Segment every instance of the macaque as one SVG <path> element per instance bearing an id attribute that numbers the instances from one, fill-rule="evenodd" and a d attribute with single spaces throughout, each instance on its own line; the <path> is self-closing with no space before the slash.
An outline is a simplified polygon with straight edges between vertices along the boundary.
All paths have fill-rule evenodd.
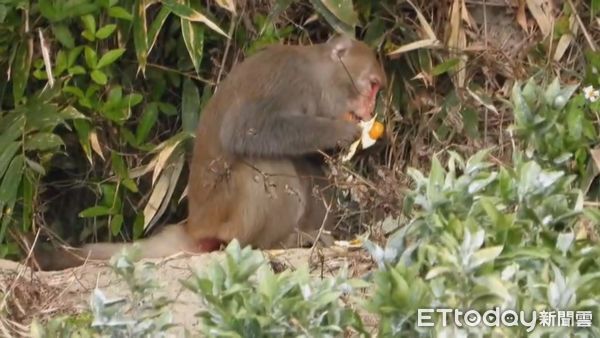
<path id="1" fill-rule="evenodd" d="M 188 220 L 182 224 L 168 226 L 156 235 L 138 241 L 142 258 L 160 258 L 180 252 L 200 253 L 216 250 L 234 238 L 242 244 L 261 249 L 293 247 L 303 244 L 302 234 L 308 235 L 311 242 L 322 225 L 327 230 L 334 222 L 317 192 L 326 198 L 330 192 L 325 188 L 329 184 L 322 169 L 323 160 L 318 151 L 331 151 L 347 146 L 360 136 L 358 121 L 372 118 L 377 92 L 386 85 L 386 77 L 374 51 L 365 44 L 346 36 L 339 36 L 325 43 L 308 46 L 272 45 L 256 53 L 234 67 L 205 107 L 199 120 L 194 150 L 191 160 L 188 193 Z M 128 244 L 96 243 L 77 249 L 65 249 L 36 257 L 41 269 L 62 269 L 82 264 L 86 260 L 106 260 Z"/>

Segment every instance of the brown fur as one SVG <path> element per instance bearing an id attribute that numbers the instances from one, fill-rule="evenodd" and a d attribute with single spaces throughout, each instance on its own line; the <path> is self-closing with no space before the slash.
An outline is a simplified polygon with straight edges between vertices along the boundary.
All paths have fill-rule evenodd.
<path id="1" fill-rule="evenodd" d="M 372 50 L 364 44 L 346 37 L 339 37 L 327 43 L 310 46 L 270 46 L 235 66 L 202 112 L 196 135 L 196 142 L 191 163 L 188 194 L 189 216 L 186 224 L 170 226 L 155 236 L 139 241 L 143 257 L 163 257 L 180 251 L 201 252 L 214 250 L 220 243 L 226 243 L 235 238 L 242 244 L 265 249 L 299 244 L 297 232 L 314 234 L 323 223 L 328 229 L 334 220 L 327 216 L 323 201 L 313 195 L 316 185 L 324 188 L 327 184 L 320 164 L 308 156 L 320 150 L 328 150 L 347 145 L 358 137 L 360 131 L 356 124 L 343 118 L 344 114 L 351 112 L 358 118 L 367 119 L 371 116 L 377 90 L 385 85 L 386 79 L 381 66 Z M 97 243 L 74 249 L 75 255 L 70 255 L 62 251 L 56 251 L 39 261 L 43 269 L 59 269 L 81 264 L 81 257 L 95 259 L 107 259 L 127 244 Z M 329 191 L 323 190 L 324 197 L 328 197 Z"/>

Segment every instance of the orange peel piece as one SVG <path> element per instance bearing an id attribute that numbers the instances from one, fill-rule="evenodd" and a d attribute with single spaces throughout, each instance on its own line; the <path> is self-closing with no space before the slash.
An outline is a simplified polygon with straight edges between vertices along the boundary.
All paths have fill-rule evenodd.
<path id="1" fill-rule="evenodd" d="M 348 161 L 353 157 L 357 150 L 359 145 L 362 145 L 362 149 L 365 149 L 371 146 L 383 135 L 384 127 L 383 123 L 376 121 L 376 115 L 373 118 L 367 121 L 363 121 L 359 122 L 359 126 L 360 126 L 362 130 L 361 137 L 353 143 L 351 145 L 348 153 L 342 157 L 342 162 Z"/>

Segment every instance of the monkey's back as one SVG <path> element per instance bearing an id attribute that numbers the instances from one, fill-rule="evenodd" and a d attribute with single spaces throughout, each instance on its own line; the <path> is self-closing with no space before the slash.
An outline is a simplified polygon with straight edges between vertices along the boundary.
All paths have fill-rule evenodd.
<path id="1" fill-rule="evenodd" d="M 275 109 L 285 109 L 286 102 L 280 97 L 289 97 L 295 93 L 315 90 L 305 86 L 303 67 L 311 62 L 308 56 L 295 46 L 272 46 L 251 56 L 235 66 L 222 82 L 201 113 L 196 133 L 196 137 L 190 170 L 188 193 L 189 215 L 186 227 L 189 234 L 195 238 L 218 234 L 221 239 L 228 240 L 230 235 L 235 235 L 243 242 L 243 228 L 262 228 L 273 238 L 244 238 L 256 245 L 267 246 L 289 232 L 290 227 L 296 226 L 306 207 L 306 201 L 300 196 L 293 196 L 282 188 L 302 190 L 293 161 L 282 159 L 254 159 L 240 158 L 226 152 L 220 138 L 221 129 L 229 127 L 225 122 L 231 118 L 242 118 L 246 109 L 262 109 L 266 114 Z M 265 176 L 260 174 L 259 170 L 276 171 L 266 173 L 283 179 L 275 179 L 277 187 L 274 191 L 265 191 Z M 272 216 L 278 212 L 287 216 L 279 219 Z M 236 234 L 229 234 L 228 230 L 235 230 Z M 301 94 L 310 97 L 313 93 Z M 299 47 L 304 49 L 318 47 Z"/>

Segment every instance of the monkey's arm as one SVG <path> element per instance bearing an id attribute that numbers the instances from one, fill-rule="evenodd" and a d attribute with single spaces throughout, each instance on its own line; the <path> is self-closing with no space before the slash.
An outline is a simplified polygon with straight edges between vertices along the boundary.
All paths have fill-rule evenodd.
<path id="1" fill-rule="evenodd" d="M 360 131 L 357 125 L 347 121 L 306 115 L 291 115 L 283 116 L 274 114 L 258 116 L 258 114 L 246 114 L 242 117 L 226 119 L 221 129 L 220 138 L 224 149 L 233 154 L 244 156 L 267 157 L 290 156 L 297 156 L 324 150 L 335 148 L 336 146 L 349 144 L 359 135 Z"/>

